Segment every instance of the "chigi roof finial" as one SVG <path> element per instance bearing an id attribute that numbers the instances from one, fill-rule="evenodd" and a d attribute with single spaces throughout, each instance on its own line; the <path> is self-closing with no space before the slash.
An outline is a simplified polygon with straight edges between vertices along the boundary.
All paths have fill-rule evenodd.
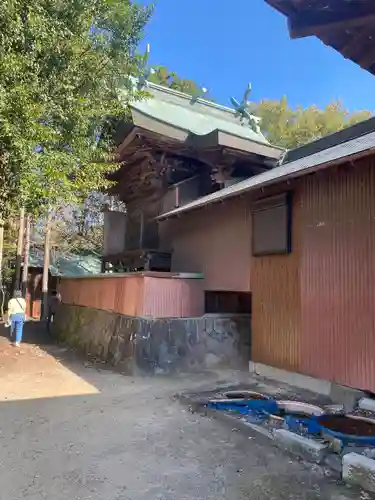
<path id="1" fill-rule="evenodd" d="M 260 126 L 261 119 L 250 112 L 250 105 L 249 98 L 252 88 L 251 83 L 248 84 L 241 102 L 237 101 L 233 96 L 230 99 L 236 111 L 236 116 L 240 118 L 241 125 L 246 119 L 249 125 L 255 133 L 261 133 Z"/>
<path id="2" fill-rule="evenodd" d="M 147 87 L 147 81 L 150 75 L 154 73 L 154 69 L 150 67 L 149 66 L 150 44 L 148 44 L 147 43 L 145 52 L 143 56 L 142 57 L 140 77 L 137 80 L 137 86 L 138 90 L 142 90 L 145 87 Z"/>
<path id="3" fill-rule="evenodd" d="M 204 97 L 209 91 L 207 88 L 203 87 L 198 87 L 197 89 L 192 96 L 191 99 L 190 103 L 193 104 L 199 99 L 199 98 L 204 99 Z"/>

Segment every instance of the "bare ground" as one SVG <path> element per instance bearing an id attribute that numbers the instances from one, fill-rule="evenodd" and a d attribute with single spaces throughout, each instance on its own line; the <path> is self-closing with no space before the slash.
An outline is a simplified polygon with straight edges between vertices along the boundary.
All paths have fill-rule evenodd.
<path id="1" fill-rule="evenodd" d="M 342 500 L 361 498 L 361 493 L 347 488 L 325 474 L 322 469 L 294 460 L 258 437 L 249 438 L 217 421 L 191 413 L 177 402 L 171 400 L 171 395 L 183 390 L 197 390 L 214 386 L 221 374 L 171 378 L 129 378 L 85 363 L 65 349 L 50 345 L 23 344 L 19 350 L 11 347 L 6 339 L 0 337 L 0 500 L 57 500 L 196 500 L 245 500 L 322 499 Z M 225 379 L 232 382 L 235 375 L 226 373 Z"/>

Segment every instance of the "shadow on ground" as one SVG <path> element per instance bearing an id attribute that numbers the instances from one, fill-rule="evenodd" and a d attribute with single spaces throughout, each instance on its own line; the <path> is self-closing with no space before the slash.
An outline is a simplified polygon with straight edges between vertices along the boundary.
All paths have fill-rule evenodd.
<path id="1" fill-rule="evenodd" d="M 224 383 L 223 377 L 212 374 L 212 378 L 197 376 L 138 378 L 128 377 L 88 364 L 73 352 L 54 343 L 40 323 L 28 323 L 25 329 L 24 342 L 18 350 L 11 346 L 4 329 L 0 338 L 0 452 L 1 498 L 16 500 L 72 499 L 89 500 L 248 500 L 338 500 L 359 499 L 358 493 L 339 484 L 322 469 L 290 458 L 279 450 L 254 438 L 249 438 L 217 421 L 190 412 L 170 398 L 177 392 L 186 391 L 197 392 Z"/>
<path id="2" fill-rule="evenodd" d="M 10 331 L 1 324 L 0 329 L 0 400 L 33 399 L 51 397 L 74 396 L 82 394 L 93 395 L 100 393 L 103 387 L 107 388 L 109 379 L 114 378 L 121 380 L 124 385 L 131 386 L 135 380 L 143 380 L 157 385 L 165 383 L 169 386 L 179 387 L 184 380 L 188 380 L 192 383 L 201 381 L 201 374 L 192 375 L 187 378 L 185 374 L 177 375 L 172 378 L 165 376 L 136 378 L 116 373 L 104 362 L 98 359 L 88 359 L 79 353 L 64 345 L 59 345 L 53 337 L 48 334 L 45 323 L 35 321 L 25 322 L 23 340 L 20 347 L 14 347 L 10 341 L 9 335 Z M 205 381 L 215 380 L 216 373 L 205 374 Z"/>

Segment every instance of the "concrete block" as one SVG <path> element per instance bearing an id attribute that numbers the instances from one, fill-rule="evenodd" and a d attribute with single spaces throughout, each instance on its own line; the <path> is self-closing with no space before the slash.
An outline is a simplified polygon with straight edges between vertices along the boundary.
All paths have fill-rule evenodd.
<path id="1" fill-rule="evenodd" d="M 330 453 L 325 457 L 324 462 L 324 464 L 337 473 L 341 476 L 342 468 L 342 457 L 336 454 Z"/>
<path id="2" fill-rule="evenodd" d="M 274 439 L 281 447 L 305 459 L 319 463 L 323 461 L 329 450 L 328 445 L 309 438 L 298 435 L 284 429 L 278 429 L 274 431 Z"/>
<path id="3" fill-rule="evenodd" d="M 373 399 L 364 397 L 360 399 L 358 403 L 358 408 L 362 410 L 370 411 L 375 413 L 375 399 Z"/>
<path id="4" fill-rule="evenodd" d="M 270 366 L 259 363 L 251 362 L 249 364 L 249 371 L 264 377 L 272 379 L 303 389 L 309 390 L 316 393 L 328 396 L 330 394 L 331 386 L 330 382 L 323 380 L 300 374 L 295 372 L 291 372 Z"/>
<path id="5" fill-rule="evenodd" d="M 367 395 L 362 391 L 345 386 L 333 383 L 331 385 L 331 390 L 329 395 L 334 403 L 343 404 L 344 406 L 345 412 L 351 412 L 356 406 L 359 399 Z"/>
<path id="6" fill-rule="evenodd" d="M 270 439 L 274 439 L 274 437 L 273 432 L 263 427 L 262 426 L 248 421 L 242 420 L 243 425 L 248 427 L 254 431 Z"/>
<path id="7" fill-rule="evenodd" d="M 356 453 L 350 453 L 343 456 L 342 463 L 342 480 L 348 483 L 359 486 L 365 490 L 375 493 L 375 460 Z"/>
<path id="8" fill-rule="evenodd" d="M 325 412 L 326 412 L 330 414 L 340 414 L 344 413 L 344 405 L 342 404 L 336 404 L 332 405 L 325 405 L 324 408 Z"/>

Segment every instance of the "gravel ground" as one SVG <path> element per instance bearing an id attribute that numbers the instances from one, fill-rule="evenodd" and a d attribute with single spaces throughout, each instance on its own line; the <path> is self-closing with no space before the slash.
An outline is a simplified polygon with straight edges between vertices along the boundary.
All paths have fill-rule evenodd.
<path id="1" fill-rule="evenodd" d="M 54 347 L 40 348 L 32 344 L 25 344 L 17 351 L 4 339 L 0 339 L 0 454 L 1 500 L 67 500 L 193 500 L 324 499 L 341 500 L 362 498 L 360 493 L 340 484 L 325 475 L 320 468 L 298 462 L 258 437 L 249 438 L 219 422 L 190 412 L 170 396 L 183 390 L 196 390 L 217 382 L 213 374 L 211 379 L 198 376 L 171 378 L 162 377 L 134 379 L 86 364 L 64 349 Z"/>

